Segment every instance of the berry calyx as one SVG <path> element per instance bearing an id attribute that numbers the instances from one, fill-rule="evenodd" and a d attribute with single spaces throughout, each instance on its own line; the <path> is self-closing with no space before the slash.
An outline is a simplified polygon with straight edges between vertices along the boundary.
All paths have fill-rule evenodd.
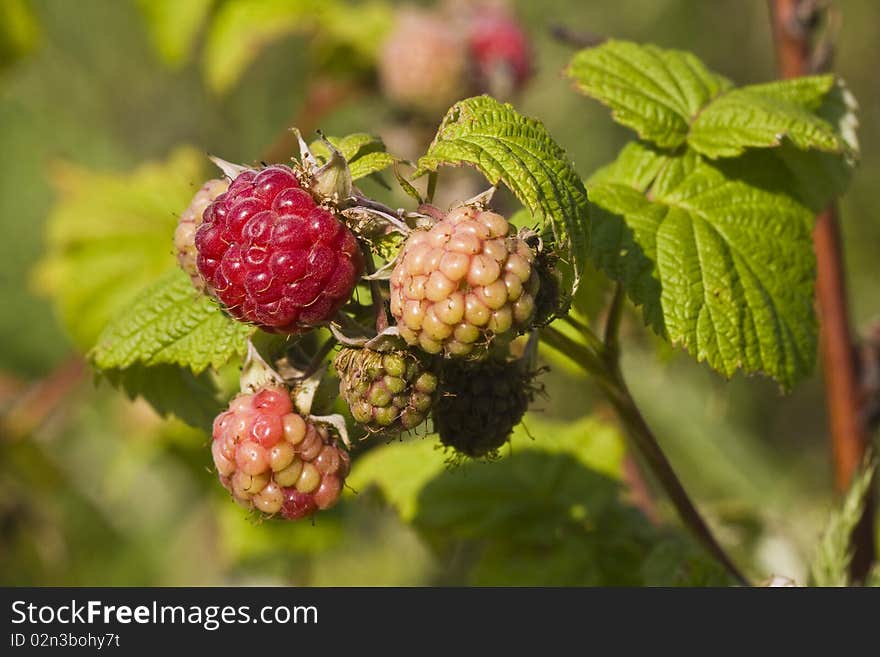
<path id="1" fill-rule="evenodd" d="M 412 352 L 400 350 L 382 352 L 369 349 L 342 348 L 335 360 L 335 366 L 340 378 L 340 394 L 348 405 L 354 419 L 370 433 L 393 436 L 416 427 L 426 420 L 433 402 L 438 383 L 437 375 L 430 370 L 427 359 Z"/>
<path id="2" fill-rule="evenodd" d="M 414 231 L 407 238 L 390 277 L 390 309 L 397 321 L 399 333 L 409 345 L 417 345 L 426 352 L 454 357 L 482 357 L 491 341 L 511 338 L 529 326 L 535 307 L 535 298 L 541 282 L 533 267 L 534 253 L 524 239 L 511 235 L 512 227 L 503 216 L 474 206 L 464 205 L 452 210 L 429 230 Z"/>
<path id="3" fill-rule="evenodd" d="M 295 412 L 287 389 L 282 386 L 267 386 L 253 393 L 240 393 L 230 402 L 229 409 L 216 417 L 213 428 L 212 456 L 221 482 L 239 504 L 267 516 L 295 520 L 333 506 L 339 499 L 350 464 L 348 453 L 332 440 L 325 426 L 313 423 Z"/>
<path id="4" fill-rule="evenodd" d="M 473 458 L 493 458 L 500 447 L 508 441 L 513 429 L 522 419 L 535 392 L 533 383 L 534 373 L 524 372 L 521 361 L 493 359 L 478 362 L 455 360 L 444 361 L 440 385 L 432 413 L 434 425 L 442 444 L 455 450 L 458 454 Z"/>
<path id="5" fill-rule="evenodd" d="M 197 250 L 195 244 L 195 238 L 196 232 L 201 224 L 204 211 L 216 197 L 227 190 L 229 185 L 228 179 L 211 179 L 206 182 L 196 193 L 188 206 L 181 215 L 174 236 L 174 243 L 176 255 L 179 265 L 189 276 L 195 288 L 200 291 L 204 291 L 206 283 L 200 274 L 197 267 Z"/>
<path id="6" fill-rule="evenodd" d="M 289 167 L 274 165 L 259 171 L 245 170 L 234 179 L 225 193 L 219 195 L 204 211 L 202 224 L 196 233 L 195 244 L 198 251 L 197 268 L 207 284 L 207 291 L 218 299 L 233 317 L 276 333 L 298 333 L 330 320 L 349 298 L 363 270 L 363 257 L 355 237 L 330 210 L 318 204 Z"/>

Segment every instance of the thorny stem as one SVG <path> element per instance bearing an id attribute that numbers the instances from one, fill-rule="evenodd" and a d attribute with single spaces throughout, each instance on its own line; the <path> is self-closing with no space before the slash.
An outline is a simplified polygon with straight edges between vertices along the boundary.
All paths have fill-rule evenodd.
<path id="1" fill-rule="evenodd" d="M 542 330 L 542 339 L 550 346 L 558 350 L 594 377 L 599 386 L 620 417 L 632 442 L 647 465 L 674 505 L 682 521 L 704 547 L 729 573 L 740 585 L 747 586 L 751 585 L 721 546 L 688 495 L 638 408 L 623 378 L 619 365 L 619 359 L 602 346 L 599 353 L 549 326 Z M 591 341 L 599 342 L 593 335 Z"/>
<path id="2" fill-rule="evenodd" d="M 855 349 L 849 319 L 848 300 L 837 206 L 833 203 L 817 216 L 813 236 L 817 262 L 817 276 L 816 287 L 820 328 L 820 342 L 825 382 L 836 490 L 842 494 L 848 489 L 862 462 L 869 443 L 867 427 L 865 423 Z M 833 45 L 825 44 L 826 53 L 817 59 L 816 31 L 821 22 L 822 6 L 814 0 L 769 0 L 774 39 L 780 73 L 784 79 L 812 73 L 817 64 L 830 64 Z M 869 572 L 875 557 L 874 518 L 874 496 L 869 488 L 862 517 L 851 538 L 853 553 L 850 574 L 854 581 L 863 581 Z"/>

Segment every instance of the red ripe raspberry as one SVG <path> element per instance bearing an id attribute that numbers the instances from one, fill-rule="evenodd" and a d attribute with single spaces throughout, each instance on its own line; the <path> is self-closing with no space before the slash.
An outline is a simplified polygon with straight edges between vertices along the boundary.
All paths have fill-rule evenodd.
<path id="1" fill-rule="evenodd" d="M 481 84 L 481 88 L 488 89 L 492 86 L 493 78 L 500 74 L 512 76 L 513 88 L 519 89 L 530 76 L 532 71 L 532 58 L 528 38 L 517 20 L 505 11 L 491 8 L 486 8 L 475 15 L 470 24 L 469 41 L 472 55 Z"/>
<path id="2" fill-rule="evenodd" d="M 512 227 L 502 215 L 469 206 L 461 206 L 452 210 L 428 231 L 415 231 L 407 238 L 390 278 L 390 309 L 396 319 L 400 335 L 411 345 L 418 345 L 428 353 L 452 356 L 482 356 L 491 340 L 497 337 L 510 338 L 529 326 L 534 314 L 536 297 L 540 284 L 539 277 L 533 266 L 534 254 L 525 240 L 509 235 Z"/>
<path id="3" fill-rule="evenodd" d="M 195 234 L 202 222 L 203 212 L 217 196 L 226 191 L 229 184 L 228 180 L 213 179 L 207 181 L 194 196 L 189 205 L 181 215 L 174 236 L 175 251 L 179 265 L 190 277 L 193 284 L 198 290 L 203 291 L 206 283 L 197 270 L 197 253 L 195 245 Z"/>
<path id="4" fill-rule="evenodd" d="M 331 440 L 325 427 L 313 424 L 294 412 L 288 391 L 281 387 L 266 387 L 253 394 L 240 394 L 231 401 L 229 409 L 218 416 L 214 422 L 212 452 L 220 480 L 238 503 L 269 516 L 279 515 L 287 520 L 299 519 L 333 506 L 340 497 L 343 483 L 349 471 L 349 455 Z"/>
<path id="5" fill-rule="evenodd" d="M 229 313 L 239 320 L 253 323 L 270 332 L 297 333 L 330 319 L 349 298 L 363 270 L 363 259 L 355 236 L 327 209 L 317 205 L 310 193 L 302 187 L 294 172 L 286 166 L 275 165 L 259 171 L 247 170 L 238 175 L 226 192 L 217 197 L 205 211 L 195 241 L 198 252 L 197 268 L 207 283 L 208 291 L 222 302 Z"/>

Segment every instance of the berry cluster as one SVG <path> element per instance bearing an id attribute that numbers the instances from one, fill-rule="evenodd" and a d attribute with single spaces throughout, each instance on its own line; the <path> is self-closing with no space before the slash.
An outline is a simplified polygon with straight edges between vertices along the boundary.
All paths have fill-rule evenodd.
<path id="1" fill-rule="evenodd" d="M 340 395 L 365 433 L 392 438 L 432 420 L 443 444 L 470 458 L 491 457 L 510 435 L 532 399 L 531 375 L 509 356 L 511 340 L 540 322 L 557 294 L 547 256 L 532 233 L 518 234 L 508 220 L 475 201 L 459 205 L 445 214 L 432 206 L 422 205 L 400 249 L 387 285 L 370 276 L 371 307 L 354 300 L 342 313 L 366 267 L 367 240 L 362 244 L 346 222 L 356 227 L 359 215 L 347 211 L 370 212 L 372 204 L 350 205 L 365 198 L 353 187 L 344 159 L 338 169 L 274 165 L 255 170 L 220 162 L 231 181 L 213 180 L 206 183 L 183 214 L 174 237 L 180 263 L 197 288 L 219 301 L 230 316 L 273 333 L 295 336 L 327 323 L 344 345 L 334 360 Z M 349 452 L 337 445 L 337 437 L 348 440 L 340 417 L 317 420 L 310 413 L 317 385 L 306 386 L 305 380 L 320 375 L 290 374 L 297 389 L 292 391 L 252 346 L 241 379 L 242 391 L 214 422 L 212 455 L 221 482 L 239 504 L 268 516 L 296 520 L 336 504 L 350 467 Z M 375 317 L 376 335 L 362 325 L 366 316 Z M 379 336 L 378 331 L 393 319 L 397 326 Z M 345 332 L 355 324 L 354 338 Z"/>
<path id="2" fill-rule="evenodd" d="M 533 315 L 540 278 L 532 266 L 534 255 L 526 241 L 510 235 L 512 228 L 505 218 L 495 213 L 465 205 L 454 209 L 427 231 L 416 231 L 409 236 L 391 276 L 391 311 L 397 320 L 400 334 L 410 345 L 417 345 L 426 352 L 457 357 L 483 352 L 494 337 L 510 337 L 527 326 Z"/>
<path id="3" fill-rule="evenodd" d="M 207 283 L 207 290 L 221 302 L 229 313 L 237 319 L 255 324 L 270 332 L 296 333 L 330 320 L 350 296 L 363 270 L 363 258 L 355 237 L 329 209 L 317 204 L 310 192 L 303 188 L 296 174 L 288 167 L 277 165 L 258 171 L 246 170 L 238 175 L 225 193 L 220 194 L 204 211 L 202 223 L 195 236 L 198 272 Z"/>
<path id="4" fill-rule="evenodd" d="M 294 411 L 287 389 L 279 387 L 266 387 L 253 394 L 241 393 L 232 400 L 228 410 L 218 416 L 214 422 L 212 454 L 221 482 L 239 503 L 269 516 L 279 515 L 292 520 L 309 516 L 318 510 L 330 508 L 338 501 L 349 466 L 349 454 L 330 441 L 326 427 L 310 422 Z"/>

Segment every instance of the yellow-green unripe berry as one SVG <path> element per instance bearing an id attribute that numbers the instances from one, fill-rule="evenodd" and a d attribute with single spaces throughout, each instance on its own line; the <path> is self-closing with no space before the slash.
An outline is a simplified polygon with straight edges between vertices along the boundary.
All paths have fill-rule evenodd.
<path id="1" fill-rule="evenodd" d="M 393 436 L 422 424 L 427 419 L 438 383 L 429 359 L 422 354 L 406 351 L 381 352 L 368 349 L 343 348 L 336 357 L 335 364 L 340 380 L 340 394 L 349 406 L 354 419 L 370 433 Z"/>

